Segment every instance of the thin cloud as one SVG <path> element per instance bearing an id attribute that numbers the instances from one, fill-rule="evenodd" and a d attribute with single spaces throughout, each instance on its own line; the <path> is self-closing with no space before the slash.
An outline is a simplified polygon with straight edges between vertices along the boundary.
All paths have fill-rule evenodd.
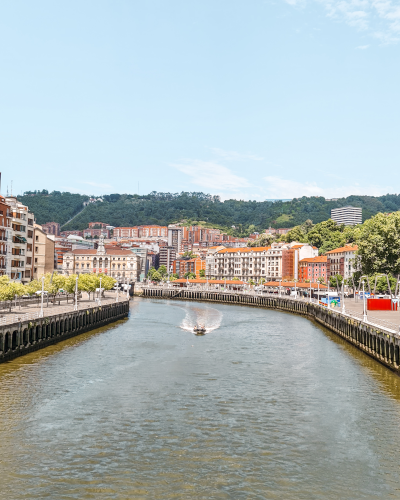
<path id="1" fill-rule="evenodd" d="M 360 31 L 366 31 L 372 36 L 384 43 L 395 43 L 400 41 L 400 6 L 396 0 L 315 0 L 325 8 L 327 16 L 333 19 L 344 22 L 350 26 Z M 297 6 L 301 3 L 303 5 L 312 0 L 284 0 L 290 5 Z M 356 48 L 364 51 L 369 46 L 365 45 Z"/>
<path id="2" fill-rule="evenodd" d="M 233 173 L 230 169 L 214 161 L 188 160 L 183 163 L 169 165 L 192 178 L 191 182 L 196 185 L 209 190 L 218 191 L 235 191 L 252 186 L 246 179 Z"/>
<path id="3" fill-rule="evenodd" d="M 241 153 L 234 151 L 227 151 L 220 148 L 211 148 L 211 151 L 218 156 L 228 161 L 239 161 L 248 160 L 257 161 L 261 161 L 265 158 L 260 157 L 260 156 L 248 153 L 246 154 Z"/>
<path id="4" fill-rule="evenodd" d="M 327 198 L 339 198 L 354 195 L 361 195 L 380 196 L 386 194 L 390 191 L 390 187 L 368 186 L 361 186 L 358 184 L 333 187 L 324 187 L 320 186 L 315 182 L 305 182 L 305 183 L 273 176 L 263 177 L 267 184 L 263 191 L 266 198 L 288 199 L 297 198 L 304 196 L 321 196 Z"/>
<path id="5" fill-rule="evenodd" d="M 362 45 L 364 46 L 359 46 L 355 48 L 358 50 L 364 50 L 368 49 L 370 45 Z"/>

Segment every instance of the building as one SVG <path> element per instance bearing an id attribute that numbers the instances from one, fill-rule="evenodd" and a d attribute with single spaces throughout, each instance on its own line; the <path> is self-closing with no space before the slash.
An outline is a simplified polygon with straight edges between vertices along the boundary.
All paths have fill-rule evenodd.
<path id="1" fill-rule="evenodd" d="M 142 225 L 144 226 L 122 227 L 117 227 L 113 228 L 113 236 L 116 238 L 167 238 L 168 234 L 168 229 L 166 226 L 150 225 Z"/>
<path id="2" fill-rule="evenodd" d="M 48 234 L 50 234 L 56 236 L 60 236 L 60 224 L 56 222 L 49 222 L 41 225 L 42 231 L 43 231 Z"/>
<path id="3" fill-rule="evenodd" d="M 107 225 L 106 223 L 98 222 L 92 222 L 88 223 L 88 228 L 91 229 L 107 229 Z"/>
<path id="4" fill-rule="evenodd" d="M 307 258 L 300 260 L 299 265 L 299 282 L 314 281 L 316 282 L 321 277 L 326 283 L 327 279 L 327 256 L 319 256 L 311 258 Z"/>
<path id="5" fill-rule="evenodd" d="M 110 238 L 110 231 L 106 229 L 94 228 L 88 228 L 83 231 L 83 237 L 86 238 L 100 238 L 101 235 L 104 235 L 105 238 Z"/>
<path id="6" fill-rule="evenodd" d="M 176 255 L 177 253 L 175 247 L 171 246 L 163 246 L 165 247 L 160 247 L 159 258 L 159 266 L 163 265 L 167 268 L 168 274 L 174 273 L 173 272 L 173 263 L 176 259 Z"/>
<path id="7" fill-rule="evenodd" d="M 55 268 L 55 240 L 53 235 L 49 235 L 44 231 L 40 225 L 34 224 L 34 254 L 33 277 L 35 279 L 41 279 L 41 277 L 47 273 L 52 273 Z"/>
<path id="8" fill-rule="evenodd" d="M 179 278 L 183 278 L 186 273 L 192 273 L 196 275 L 196 278 L 200 278 L 200 269 L 205 271 L 206 267 L 206 260 L 198 258 L 194 258 L 192 259 L 178 259 L 173 262 L 173 273 L 178 274 Z"/>
<path id="9" fill-rule="evenodd" d="M 66 275 L 87 273 L 106 274 L 120 281 L 127 280 L 131 282 L 138 282 L 140 268 L 138 256 L 134 254 L 129 250 L 113 249 L 105 249 L 104 244 L 104 238 L 100 236 L 99 244 L 97 249 L 76 249 L 64 254 L 63 259 L 63 273 Z"/>
<path id="10" fill-rule="evenodd" d="M 11 227 L 7 231 L 7 248 L 6 271 L 11 280 L 19 281 L 25 284 L 32 280 L 33 276 L 33 251 L 34 223 L 34 215 L 30 213 L 28 207 L 19 202 L 15 196 L 5 197 L 5 203 L 10 206 L 9 210 L 11 215 Z"/>
<path id="11" fill-rule="evenodd" d="M 133 246 L 129 247 L 129 251 L 137 256 L 138 262 L 138 281 L 142 282 L 146 277 L 149 270 L 148 264 L 148 249 L 145 247 L 139 247 Z"/>
<path id="12" fill-rule="evenodd" d="M 232 279 L 236 277 L 243 280 L 258 280 L 262 278 L 271 281 L 277 281 L 285 279 L 298 279 L 298 262 L 304 258 L 318 256 L 318 249 L 309 245 L 295 242 L 289 243 L 281 243 L 274 243 L 269 247 L 225 248 L 214 253 L 208 254 L 206 258 L 206 276 L 210 278 L 214 277 L 218 279 Z"/>
<path id="13" fill-rule="evenodd" d="M 357 271 L 356 258 L 356 252 L 359 246 L 350 244 L 330 251 L 326 252 L 327 260 L 327 268 L 328 280 L 331 276 L 340 275 L 345 279 L 350 279 L 355 271 Z"/>
<path id="14" fill-rule="evenodd" d="M 181 251 L 181 247 L 183 236 L 183 232 L 184 228 L 174 225 L 169 225 L 168 228 L 168 247 L 172 247 L 174 248 L 176 253 L 180 252 Z"/>
<path id="15" fill-rule="evenodd" d="M 8 251 L 8 247 L 7 243 L 9 236 L 11 233 L 11 215 L 10 208 L 6 201 L 4 197 L 0 196 L 0 275 L 4 275 L 7 274 L 7 262 L 9 262 L 9 267 L 11 264 L 11 255 Z M 11 252 L 11 246 L 10 249 Z"/>
<path id="16" fill-rule="evenodd" d="M 69 231 L 62 231 L 59 235 L 65 238 L 66 238 L 71 235 L 76 236 L 83 237 L 83 231 L 76 230 L 73 230 Z"/>
<path id="17" fill-rule="evenodd" d="M 362 208 L 355 207 L 349 206 L 337 208 L 331 210 L 331 219 L 339 224 L 352 225 L 362 224 Z"/>

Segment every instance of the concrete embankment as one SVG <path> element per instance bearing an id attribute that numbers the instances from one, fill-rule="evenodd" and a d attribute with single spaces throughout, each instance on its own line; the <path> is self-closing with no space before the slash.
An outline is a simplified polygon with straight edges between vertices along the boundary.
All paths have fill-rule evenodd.
<path id="1" fill-rule="evenodd" d="M 369 324 L 333 309 L 328 309 L 323 306 L 305 301 L 292 299 L 288 297 L 269 297 L 237 293 L 205 291 L 194 291 L 182 289 L 164 289 L 160 287 L 148 288 L 143 289 L 143 297 L 156 298 L 163 298 L 179 300 L 189 300 L 204 301 L 269 308 L 303 315 L 318 322 L 361 350 L 400 375 L 400 335 L 374 325 Z"/>
<path id="2" fill-rule="evenodd" d="M 54 314 L 44 315 L 46 317 L 5 324 L 0 326 L 0 362 L 8 361 L 17 357 L 43 348 L 88 331 L 104 326 L 108 324 L 127 317 L 129 310 L 129 301 L 125 300 L 117 303 L 106 304 L 101 306 L 82 308 L 76 311 L 63 312 L 59 314 Z"/>

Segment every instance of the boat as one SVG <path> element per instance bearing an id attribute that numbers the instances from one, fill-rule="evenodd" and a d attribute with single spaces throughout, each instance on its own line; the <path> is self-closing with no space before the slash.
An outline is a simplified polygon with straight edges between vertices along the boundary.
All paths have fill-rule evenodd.
<path id="1" fill-rule="evenodd" d="M 197 335 L 205 335 L 206 331 L 205 327 L 202 325 L 196 325 L 193 330 L 193 332 Z"/>

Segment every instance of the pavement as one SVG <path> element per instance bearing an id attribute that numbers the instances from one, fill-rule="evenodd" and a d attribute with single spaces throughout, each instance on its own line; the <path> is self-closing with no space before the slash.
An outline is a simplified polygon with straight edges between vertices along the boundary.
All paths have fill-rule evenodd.
<path id="1" fill-rule="evenodd" d="M 0 313 L 0 325 L 8 324 L 38 318 L 42 304 L 37 304 L 13 306 L 10 313 L 9 310 L 2 310 Z M 64 302 L 59 303 L 57 299 L 55 304 L 52 303 L 50 297 L 47 305 L 47 298 L 44 298 L 43 311 L 43 317 L 47 317 L 73 311 L 74 309 L 74 301 L 72 296 L 68 303 Z M 78 300 L 78 310 L 86 309 L 90 307 L 95 307 L 99 305 L 97 301 L 93 300 L 93 294 L 91 295 L 91 299 L 88 298 L 88 294 L 84 292 L 81 299 Z M 116 302 L 116 292 L 112 291 L 107 291 L 101 299 L 101 305 L 111 304 Z M 126 293 L 119 292 L 119 301 L 125 301 L 127 297 L 126 298 Z"/>

